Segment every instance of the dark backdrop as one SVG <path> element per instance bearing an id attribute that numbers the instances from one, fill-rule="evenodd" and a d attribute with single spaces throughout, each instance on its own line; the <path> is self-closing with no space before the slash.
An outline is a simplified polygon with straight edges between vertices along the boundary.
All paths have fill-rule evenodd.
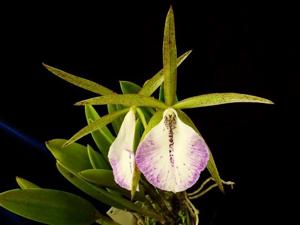
<path id="1" fill-rule="evenodd" d="M 293 213 L 288 203 L 296 198 L 292 193 L 295 177 L 290 172 L 295 170 L 293 153 L 295 149 L 287 147 L 292 140 L 288 127 L 291 116 L 283 116 L 284 111 L 289 105 L 287 99 L 297 99 L 297 75 L 299 71 L 297 67 L 297 17 L 293 6 L 255 5 L 214 4 L 206 5 L 197 1 L 175 1 L 174 6 L 176 23 L 178 54 L 193 48 L 193 52 L 178 70 L 178 95 L 180 99 L 193 95 L 212 92 L 241 92 L 265 97 L 274 101 L 276 105 L 241 104 L 212 107 L 186 111 L 193 119 L 211 148 L 222 177 L 236 182 L 236 188 L 224 195 L 215 190 L 195 203 L 199 206 L 201 224 L 269 224 L 282 220 L 287 225 Z M 164 20 L 169 6 L 169 1 L 146 1 L 136 4 L 120 1 L 115 1 L 109 4 L 101 2 L 97 5 L 71 3 L 67 5 L 48 3 L 38 3 L 34 5 L 16 4 L 2 7 L 1 22 L 1 50 L 0 95 L 1 100 L 0 121 L 35 140 L 34 147 L 28 144 L 6 129 L 0 129 L 0 191 L 15 188 L 14 176 L 21 176 L 45 187 L 68 190 L 80 193 L 63 179 L 56 170 L 54 158 L 38 145 L 46 140 L 58 137 L 67 138 L 85 125 L 83 109 L 72 105 L 75 102 L 95 95 L 73 86 L 52 75 L 41 66 L 43 62 L 100 83 L 119 92 L 118 80 L 131 80 L 141 84 L 161 68 L 162 64 L 161 49 Z M 14 218 L 1 209 L 0 214 L 0 224 L 34 224 L 18 217 Z M 106 112 L 100 107 L 100 113 Z"/>

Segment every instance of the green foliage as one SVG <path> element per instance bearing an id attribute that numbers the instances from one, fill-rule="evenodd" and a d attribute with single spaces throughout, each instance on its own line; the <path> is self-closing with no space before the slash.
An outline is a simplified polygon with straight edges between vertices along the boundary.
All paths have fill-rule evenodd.
<path id="1" fill-rule="evenodd" d="M 242 94 L 236 93 L 210 93 L 212 94 L 207 94 L 191 97 L 180 101 L 174 105 L 172 106 L 176 109 L 180 109 L 193 108 L 210 106 L 226 104 L 231 103 L 256 103 L 273 104 L 273 102 L 267 99 L 251 95 Z"/>
<path id="2" fill-rule="evenodd" d="M 115 183 L 112 171 L 111 170 L 99 169 L 86 169 L 88 170 L 84 170 L 79 173 L 83 178 L 89 182 L 94 184 L 100 187 L 108 187 L 117 189 L 121 188 Z"/>
<path id="3" fill-rule="evenodd" d="M 167 107 L 165 104 L 158 100 L 152 97 L 148 97 L 137 94 L 126 94 L 118 95 L 114 94 L 116 95 L 108 95 L 92 98 L 75 103 L 75 105 L 87 105 L 87 104 L 92 105 L 96 105 L 117 104 L 121 104 L 125 106 L 146 106 L 155 108 L 166 109 Z"/>
<path id="4" fill-rule="evenodd" d="M 164 76 L 163 69 L 162 69 L 157 73 L 153 76 L 153 77 L 146 81 L 144 85 L 140 91 L 139 92 L 140 95 L 149 96 L 150 96 L 162 85 L 164 80 Z M 189 56 L 192 51 L 190 50 L 186 52 L 179 57 L 177 59 L 177 67 L 181 65 L 185 59 Z"/>
<path id="5" fill-rule="evenodd" d="M 171 7 L 167 15 L 166 22 L 165 20 L 165 25 L 163 43 L 163 63 L 164 85 L 164 97 L 166 104 L 170 106 L 174 104 L 175 103 L 177 80 L 177 52 L 175 36 L 175 26 L 174 15 L 172 7 Z"/>
<path id="6" fill-rule="evenodd" d="M 66 142 L 66 140 L 62 139 L 54 139 L 47 142 L 46 143 L 47 147 L 56 159 L 70 169 L 75 172 L 80 172 L 80 171 L 92 168 L 90 161 L 88 156 L 87 147 L 84 146 L 77 143 L 72 143 L 65 147 L 63 147 Z"/>
<path id="7" fill-rule="evenodd" d="M 19 186 L 21 189 L 36 188 L 40 188 L 39 186 L 25 179 L 20 177 L 16 177 L 16 181 Z"/>
<path id="8" fill-rule="evenodd" d="M 92 136 L 96 144 L 103 156 L 107 159 L 107 155 L 109 148 L 111 144 L 114 140 L 115 138 L 110 131 L 106 126 L 103 126 L 103 127 L 99 129 L 99 128 L 92 132 L 91 133 Z M 97 120 L 101 118 L 100 117 L 96 110 L 95 110 L 93 106 L 89 105 L 85 105 L 85 114 L 88 125 L 91 124 Z"/>
<path id="9" fill-rule="evenodd" d="M 0 205 L 5 208 L 19 215 L 38 222 L 54 225 L 60 224 L 61 225 L 89 225 L 99 219 L 100 214 L 98 212 L 89 202 L 73 194 L 61 191 L 46 189 L 31 188 L 22 190 L 18 189 L 11 190 L 0 194 Z"/>
<path id="10" fill-rule="evenodd" d="M 97 152 L 89 145 L 87 147 L 87 151 L 89 159 L 91 164 L 94 169 L 109 169 L 111 168 L 107 161 L 104 159 L 102 155 Z"/>
<path id="11" fill-rule="evenodd" d="M 64 71 L 48 65 L 44 64 L 43 64 L 50 72 L 64 80 L 72 84 L 82 88 L 100 95 L 105 95 L 112 94 L 115 93 L 111 90 L 101 85 L 94 82 L 71 74 Z"/>
<path id="12" fill-rule="evenodd" d="M 133 82 L 129 81 L 120 81 L 120 84 L 121 90 L 123 94 L 138 93 L 141 89 L 141 87 Z"/>
<path id="13" fill-rule="evenodd" d="M 65 146 L 67 146 L 73 143 L 79 139 L 93 132 L 98 129 L 100 129 L 102 128 L 116 119 L 121 116 L 125 114 L 129 109 L 128 108 L 118 111 L 116 111 L 110 114 L 108 114 L 92 122 L 85 127 L 83 128 L 70 138 L 64 145 Z"/>

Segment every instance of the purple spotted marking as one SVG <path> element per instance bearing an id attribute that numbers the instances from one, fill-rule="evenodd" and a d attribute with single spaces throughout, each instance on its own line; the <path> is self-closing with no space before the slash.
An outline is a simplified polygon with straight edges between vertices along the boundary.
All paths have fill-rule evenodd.
<path id="1" fill-rule="evenodd" d="M 169 154 L 169 159 L 172 167 L 174 167 L 174 134 L 174 130 L 176 127 L 176 117 L 174 113 L 170 114 L 169 114 L 164 117 L 164 123 L 168 131 L 168 135 L 169 145 L 168 144 L 169 150 L 168 148 Z"/>

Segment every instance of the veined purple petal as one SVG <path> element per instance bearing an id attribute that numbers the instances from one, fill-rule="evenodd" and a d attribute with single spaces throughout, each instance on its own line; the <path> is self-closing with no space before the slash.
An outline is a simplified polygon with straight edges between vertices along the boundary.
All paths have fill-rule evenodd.
<path id="1" fill-rule="evenodd" d="M 201 171 L 203 171 L 207 165 L 209 157 L 209 151 L 204 139 L 189 126 L 182 122 L 174 109 L 170 108 L 164 111 L 163 117 L 159 124 L 152 129 L 145 137 L 143 141 L 138 146 L 136 154 L 136 163 L 139 169 L 144 175 L 147 180 L 154 186 L 166 191 L 179 192 L 184 191 L 196 183 L 200 176 Z"/>
<path id="2" fill-rule="evenodd" d="M 112 167 L 115 181 L 118 184 L 122 187 L 128 190 L 131 190 L 135 163 L 133 148 L 134 141 L 134 137 L 136 121 L 135 114 L 133 110 L 129 110 L 125 117 L 118 134 L 115 140 L 111 145 L 109 150 L 108 157 L 110 163 Z"/>

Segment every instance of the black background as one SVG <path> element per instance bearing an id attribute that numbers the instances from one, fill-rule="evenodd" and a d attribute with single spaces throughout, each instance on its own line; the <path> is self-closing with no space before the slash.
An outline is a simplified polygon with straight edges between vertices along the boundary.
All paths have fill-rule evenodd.
<path id="1" fill-rule="evenodd" d="M 174 6 L 176 25 L 178 55 L 192 48 L 193 52 L 178 70 L 178 97 L 182 99 L 189 96 L 212 92 L 241 92 L 265 97 L 274 101 L 276 105 L 236 104 L 185 111 L 191 116 L 209 145 L 214 155 L 222 177 L 236 182 L 236 188 L 223 196 L 217 189 L 195 203 L 200 209 L 200 224 L 269 224 L 283 220 L 285 225 L 292 219 L 293 213 L 291 204 L 297 197 L 293 194 L 295 175 L 290 172 L 296 170 L 294 153 L 296 149 L 289 146 L 293 140 L 289 126 L 295 124 L 288 112 L 290 100 L 296 100 L 299 95 L 297 77 L 299 73 L 297 57 L 297 16 L 295 7 L 284 5 L 216 4 L 206 5 L 197 1 L 175 1 Z M 85 125 L 83 109 L 72 105 L 76 101 L 94 96 L 93 94 L 73 86 L 52 75 L 41 66 L 43 62 L 102 84 L 119 92 L 118 80 L 131 80 L 141 85 L 162 67 L 161 49 L 164 20 L 169 6 L 169 1 L 144 1 L 140 3 L 113 1 L 112 3 L 86 4 L 75 4 L 37 3 L 33 5 L 18 4 L 3 6 L 1 16 L 1 45 L 0 95 L 1 101 L 0 120 L 40 142 L 58 137 L 68 138 Z M 55 161 L 47 152 L 29 145 L 2 129 L 0 133 L 0 192 L 17 187 L 14 180 L 16 175 L 26 178 L 44 187 L 67 190 L 80 193 L 63 179 L 56 170 Z M 0 224 L 34 224 L 18 217 L 13 218 L 0 209 Z M 105 113 L 104 108 L 100 108 L 100 113 Z"/>

